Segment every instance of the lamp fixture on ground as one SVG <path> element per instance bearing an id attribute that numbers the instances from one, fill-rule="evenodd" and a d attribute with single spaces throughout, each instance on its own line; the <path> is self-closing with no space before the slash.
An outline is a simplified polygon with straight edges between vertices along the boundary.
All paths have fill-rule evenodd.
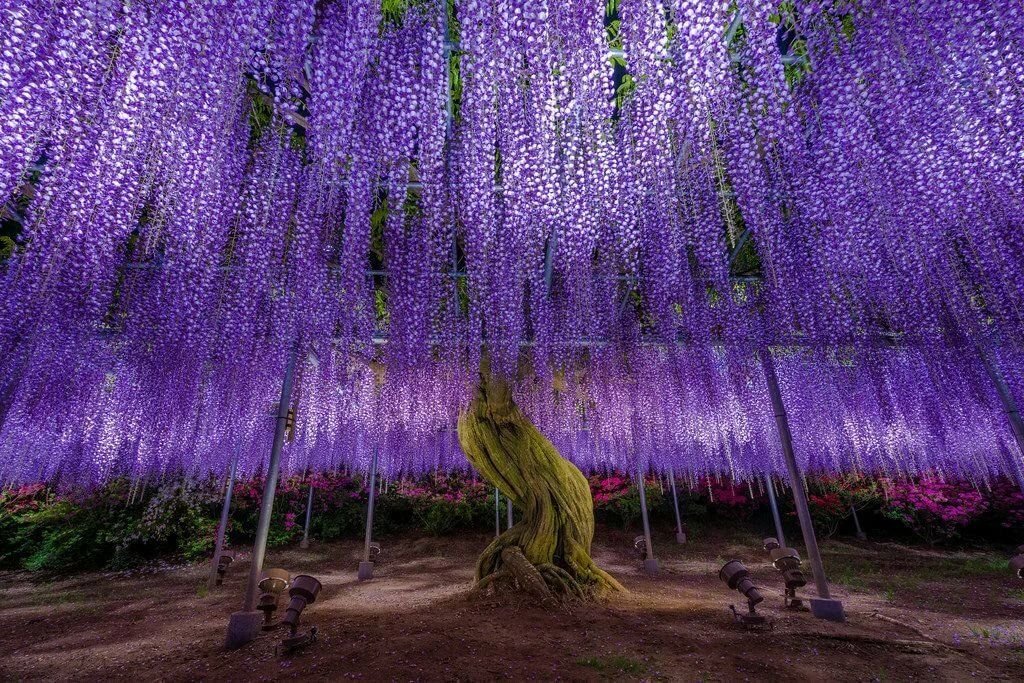
<path id="1" fill-rule="evenodd" d="M 729 605 L 736 622 L 748 628 L 773 628 L 773 622 L 763 615 L 757 613 L 755 607 L 764 600 L 763 596 L 750 579 L 748 569 L 739 560 L 730 560 L 720 569 L 719 576 L 729 587 L 742 593 L 747 600 L 747 613 L 737 611 L 734 605 Z"/>
<path id="2" fill-rule="evenodd" d="M 634 538 L 633 543 L 633 549 L 635 554 L 641 561 L 647 559 L 646 539 L 642 534 Z"/>
<path id="3" fill-rule="evenodd" d="M 222 550 L 220 555 L 218 558 L 216 574 L 217 572 L 216 585 L 222 585 L 224 577 L 226 574 L 227 570 L 234 560 L 234 552 L 230 550 Z"/>
<path id="4" fill-rule="evenodd" d="M 638 468 L 636 484 L 639 493 L 641 517 L 643 528 L 643 538 L 645 545 L 642 560 L 644 572 L 651 576 L 657 575 L 659 571 L 659 566 L 658 561 L 654 555 L 649 522 L 646 493 L 645 472 L 642 466 Z"/>
<path id="5" fill-rule="evenodd" d="M 646 535 L 641 535 L 634 538 L 633 545 L 634 552 L 638 558 L 642 561 L 644 571 L 648 574 L 653 576 L 657 574 L 659 570 L 658 562 L 656 558 L 650 556 L 648 549 L 648 543 Z"/>
<path id="6" fill-rule="evenodd" d="M 322 587 L 320 581 L 309 575 L 299 575 L 293 579 L 289 590 L 290 602 L 281 623 L 289 628 L 289 635 L 284 638 L 278 649 L 279 654 L 286 655 L 315 642 L 317 638 L 317 627 L 311 627 L 309 631 L 299 634 L 298 629 L 301 614 L 307 605 L 314 602 Z"/>
<path id="7" fill-rule="evenodd" d="M 277 609 L 279 596 L 288 586 L 290 577 L 288 571 L 281 569 L 269 569 L 264 572 L 258 586 L 261 592 L 257 609 L 264 613 L 263 630 L 272 630 L 276 625 L 273 620 L 273 616 Z"/>
<path id="8" fill-rule="evenodd" d="M 773 565 L 782 575 L 785 583 L 784 602 L 786 609 L 805 609 L 803 600 L 796 595 L 796 589 L 805 586 L 807 582 L 801 568 L 801 559 L 797 551 L 792 548 L 781 547 L 777 539 L 773 538 L 766 538 L 763 543 Z"/>
<path id="9" fill-rule="evenodd" d="M 361 561 L 359 565 L 357 578 L 361 581 L 369 580 L 373 578 L 373 571 L 375 563 L 381 554 L 382 550 L 380 543 L 370 541 L 367 546 L 366 553 L 367 559 Z"/>
<path id="10" fill-rule="evenodd" d="M 1016 550 L 1016 555 L 1010 559 L 1009 565 L 1015 576 L 1024 579 L 1024 545 L 1020 545 Z"/>

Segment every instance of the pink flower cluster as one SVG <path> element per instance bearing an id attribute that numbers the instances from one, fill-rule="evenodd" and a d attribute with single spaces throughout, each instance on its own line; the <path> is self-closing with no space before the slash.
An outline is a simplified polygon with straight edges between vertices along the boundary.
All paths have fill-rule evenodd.
<path id="1" fill-rule="evenodd" d="M 1000 480 L 993 484 L 990 495 L 991 509 L 1001 520 L 1000 525 L 1005 528 L 1024 529 L 1024 493 L 1012 482 L 1008 480 Z"/>
<path id="2" fill-rule="evenodd" d="M 983 494 L 966 481 L 942 481 L 935 479 L 922 479 L 903 481 L 882 480 L 883 485 L 888 493 L 888 505 L 883 508 L 883 514 L 904 523 L 916 534 L 930 543 L 943 539 L 956 538 L 963 529 L 976 520 L 989 508 L 989 502 Z"/>
<path id="3" fill-rule="evenodd" d="M 410 486 L 404 482 L 399 485 L 399 493 L 406 497 L 426 501 L 443 501 L 451 503 L 458 503 L 483 498 L 494 494 L 484 482 L 454 475 L 421 480 Z"/>
<path id="4" fill-rule="evenodd" d="M 40 483 L 23 485 L 8 492 L 0 494 L 0 512 L 12 515 L 39 509 L 42 504 L 46 494 L 46 486 Z"/>
<path id="5" fill-rule="evenodd" d="M 822 495 L 810 495 L 808 501 L 813 515 L 838 515 L 845 516 L 847 509 L 837 493 L 827 493 Z"/>
<path id="6" fill-rule="evenodd" d="M 594 475 L 589 478 L 589 482 L 595 505 L 599 506 L 607 504 L 625 495 L 632 487 L 632 480 L 624 475 L 616 474 L 611 475 Z"/>
<path id="7" fill-rule="evenodd" d="M 921 480 L 917 482 L 887 482 L 890 506 L 903 514 L 908 522 L 912 522 L 914 517 L 932 517 L 935 521 L 956 526 L 965 526 L 975 519 L 987 509 L 988 503 L 980 492 L 963 482 L 953 483 L 934 480 Z"/>
<path id="8" fill-rule="evenodd" d="M 747 508 L 751 505 L 752 501 L 748 494 L 742 486 L 726 480 L 717 480 L 713 478 L 705 478 L 699 481 L 697 490 L 708 490 L 710 498 L 715 505 L 731 509 Z"/>

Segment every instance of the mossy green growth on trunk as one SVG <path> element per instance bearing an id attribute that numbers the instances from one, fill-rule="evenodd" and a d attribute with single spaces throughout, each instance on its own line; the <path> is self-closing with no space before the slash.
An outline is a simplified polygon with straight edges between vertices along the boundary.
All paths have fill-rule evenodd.
<path id="1" fill-rule="evenodd" d="M 532 565 L 552 593 L 579 596 L 591 595 L 608 590 L 624 591 L 623 587 L 611 576 L 596 566 L 590 555 L 594 529 L 593 501 L 587 479 L 573 464 L 561 457 L 556 449 L 523 414 L 514 402 L 507 382 L 491 376 L 484 361 L 475 398 L 460 416 L 458 426 L 459 441 L 469 460 L 487 481 L 498 488 L 522 514 L 522 519 L 492 542 L 479 558 L 476 574 L 478 586 L 485 587 L 497 580 L 508 579 L 523 589 L 535 592 L 521 567 Z M 520 552 L 530 565 L 519 561 Z"/>

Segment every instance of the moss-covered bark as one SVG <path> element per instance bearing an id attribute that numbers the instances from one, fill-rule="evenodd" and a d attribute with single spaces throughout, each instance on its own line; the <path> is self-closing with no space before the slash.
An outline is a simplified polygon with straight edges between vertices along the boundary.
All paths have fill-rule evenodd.
<path id="1" fill-rule="evenodd" d="M 484 587 L 504 578 L 512 579 L 522 589 L 535 594 L 541 593 L 535 578 L 540 578 L 552 593 L 582 596 L 605 590 L 625 590 L 614 578 L 596 566 L 590 555 L 594 526 L 593 503 L 587 480 L 575 466 L 560 456 L 556 449 L 522 413 L 513 401 L 508 383 L 490 376 L 484 363 L 476 397 L 459 418 L 458 435 L 462 448 L 476 469 L 523 513 L 522 519 L 490 544 L 479 559 L 476 575 L 479 586 Z M 531 564 L 538 576 L 529 577 Z"/>

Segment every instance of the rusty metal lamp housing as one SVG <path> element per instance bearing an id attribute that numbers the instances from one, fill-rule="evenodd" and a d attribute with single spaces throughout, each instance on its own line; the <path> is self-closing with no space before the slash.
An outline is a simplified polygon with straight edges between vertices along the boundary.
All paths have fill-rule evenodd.
<path id="1" fill-rule="evenodd" d="M 763 615 L 757 613 L 755 607 L 765 599 L 750 579 L 748 569 L 738 560 L 730 560 L 720 569 L 719 578 L 731 588 L 741 593 L 747 598 L 748 608 L 746 613 L 737 611 L 734 605 L 729 605 L 736 622 L 749 628 L 773 627 L 773 623 Z"/>
<path id="2" fill-rule="evenodd" d="M 1024 545 L 1020 545 L 1016 550 L 1016 555 L 1010 559 L 1009 565 L 1015 576 L 1024 580 Z"/>
<path id="3" fill-rule="evenodd" d="M 258 587 L 261 592 L 257 609 L 264 613 L 263 631 L 272 630 L 277 625 L 273 620 L 273 616 L 277 609 L 279 597 L 289 585 L 290 575 L 285 569 L 269 569 L 264 571 Z"/>
<path id="4" fill-rule="evenodd" d="M 229 567 L 234 561 L 234 552 L 230 550 L 222 550 L 217 559 L 217 568 L 216 572 L 217 576 L 215 585 L 219 586 L 222 585 L 224 578 Z"/>
<path id="5" fill-rule="evenodd" d="M 800 610 L 805 609 L 803 600 L 797 596 L 796 589 L 801 588 L 807 584 L 807 580 L 802 572 L 801 559 L 796 549 L 781 547 L 775 538 L 765 538 L 764 547 L 769 553 L 769 557 L 773 565 L 782 575 L 785 583 L 784 602 L 786 608 Z"/>
<path id="6" fill-rule="evenodd" d="M 309 575 L 300 575 L 293 578 L 289 591 L 290 601 L 281 623 L 289 628 L 289 635 L 284 638 L 278 649 L 279 654 L 286 655 L 311 644 L 316 642 L 318 630 L 315 626 L 305 633 L 299 634 L 298 627 L 301 614 L 305 607 L 315 601 L 322 587 L 320 581 Z"/>
<path id="7" fill-rule="evenodd" d="M 634 538 L 633 543 L 633 549 L 635 554 L 639 559 L 643 560 L 647 559 L 647 549 L 645 535 L 639 535 Z"/>

